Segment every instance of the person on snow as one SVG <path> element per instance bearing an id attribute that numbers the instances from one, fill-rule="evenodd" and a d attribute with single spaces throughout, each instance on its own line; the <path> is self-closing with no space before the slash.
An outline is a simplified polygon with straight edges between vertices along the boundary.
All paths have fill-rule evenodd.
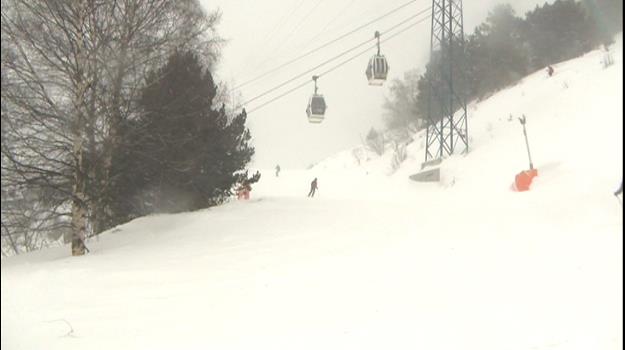
<path id="1" fill-rule="evenodd" d="M 317 178 L 313 178 L 315 179 L 311 182 L 310 189 L 308 196 L 309 197 L 314 197 L 314 195 L 316 191 L 318 188 L 317 182 Z"/>
<path id="2" fill-rule="evenodd" d="M 242 199 L 247 200 L 250 198 L 249 197 L 251 190 L 251 186 L 249 183 L 245 182 L 246 183 L 241 184 L 237 192 L 237 197 L 240 201 Z"/>
<path id="3" fill-rule="evenodd" d="M 279 175 L 280 170 L 281 170 L 279 165 L 276 165 L 275 169 L 276 171 L 276 177 L 280 176 Z"/>
<path id="4" fill-rule="evenodd" d="M 547 68 L 547 72 L 550 78 L 553 75 L 554 71 L 553 67 L 550 64 Z"/>

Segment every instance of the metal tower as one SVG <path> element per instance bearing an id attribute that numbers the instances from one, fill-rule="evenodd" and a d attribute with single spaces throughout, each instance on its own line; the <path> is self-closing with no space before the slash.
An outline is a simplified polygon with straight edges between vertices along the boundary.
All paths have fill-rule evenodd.
<path id="1" fill-rule="evenodd" d="M 430 65 L 428 72 L 429 95 L 428 100 L 428 122 L 426 140 L 425 164 L 431 161 L 441 161 L 444 157 L 457 153 L 468 153 L 467 111 L 466 106 L 466 83 L 464 71 L 465 63 L 465 45 L 464 38 L 462 0 L 432 0 Z"/>

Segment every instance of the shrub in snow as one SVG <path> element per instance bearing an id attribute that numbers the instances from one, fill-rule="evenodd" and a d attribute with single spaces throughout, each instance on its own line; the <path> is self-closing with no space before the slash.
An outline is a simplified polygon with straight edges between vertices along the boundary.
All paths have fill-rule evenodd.
<path id="1" fill-rule="evenodd" d="M 366 143 L 367 147 L 376 153 L 376 154 L 381 155 L 384 153 L 384 137 L 383 133 L 377 131 L 372 127 L 368 134 L 366 138 Z"/>
<path id="2" fill-rule="evenodd" d="M 397 171 L 402 163 L 407 159 L 407 144 L 403 143 L 399 143 L 395 142 L 393 145 L 394 151 L 391 165 L 393 171 Z"/>

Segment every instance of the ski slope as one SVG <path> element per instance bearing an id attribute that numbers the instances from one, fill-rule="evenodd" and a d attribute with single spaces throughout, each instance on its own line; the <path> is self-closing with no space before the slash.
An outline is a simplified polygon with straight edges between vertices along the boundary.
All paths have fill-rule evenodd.
<path id="1" fill-rule="evenodd" d="M 603 70 L 600 50 L 554 66 L 556 73 L 549 79 L 541 70 L 470 108 L 471 153 L 444 161 L 441 184 L 411 182 L 407 177 L 418 171 L 423 157 L 422 133 L 408 147 L 408 158 L 396 172 L 390 169 L 390 153 L 379 157 L 360 149 L 361 163 L 354 157 L 356 150 L 347 150 L 306 170 L 283 170 L 278 178 L 267 169 L 248 200 L 190 213 L 144 217 L 123 225 L 87 243 L 92 253 L 80 258 L 71 257 L 69 247 L 54 248 L 1 260 L 1 349 L 359 349 L 594 350 L 622 348 L 623 249 L 622 203 L 612 195 L 622 178 L 622 39 L 612 49 L 616 64 Z M 534 164 L 539 172 L 530 192 L 514 193 L 509 189 L 515 174 L 529 167 L 521 127 L 516 117 L 525 114 Z M 315 198 L 306 198 L 312 178 L 319 178 L 319 190 Z"/>

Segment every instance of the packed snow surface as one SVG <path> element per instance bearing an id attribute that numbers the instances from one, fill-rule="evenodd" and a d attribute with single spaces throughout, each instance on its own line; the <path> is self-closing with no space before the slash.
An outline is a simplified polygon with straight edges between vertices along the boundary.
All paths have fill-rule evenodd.
<path id="1" fill-rule="evenodd" d="M 597 350 L 622 348 L 623 252 L 622 200 L 612 195 L 622 179 L 622 47 L 620 38 L 613 50 L 615 64 L 603 69 L 601 50 L 555 65 L 555 75 L 549 79 L 542 70 L 481 102 L 469 105 L 470 154 L 447 159 L 441 166 L 441 183 L 416 183 L 407 178 L 418 171 L 423 157 L 423 133 L 416 134 L 408 149 L 408 157 L 398 170 L 391 169 L 391 152 L 379 157 L 363 149 L 348 150 L 305 171 L 281 171 L 279 178 L 268 168 L 253 189 L 251 199 L 191 213 L 145 216 L 88 241 L 91 254 L 73 258 L 67 245 L 1 260 L 1 349 L 356 349 Z M 516 173 L 529 167 L 521 126 L 516 118 L 525 114 L 533 162 L 539 173 L 529 192 L 513 192 L 510 187 Z M 318 177 L 319 190 L 313 199 L 306 197 L 311 179 Z"/>

